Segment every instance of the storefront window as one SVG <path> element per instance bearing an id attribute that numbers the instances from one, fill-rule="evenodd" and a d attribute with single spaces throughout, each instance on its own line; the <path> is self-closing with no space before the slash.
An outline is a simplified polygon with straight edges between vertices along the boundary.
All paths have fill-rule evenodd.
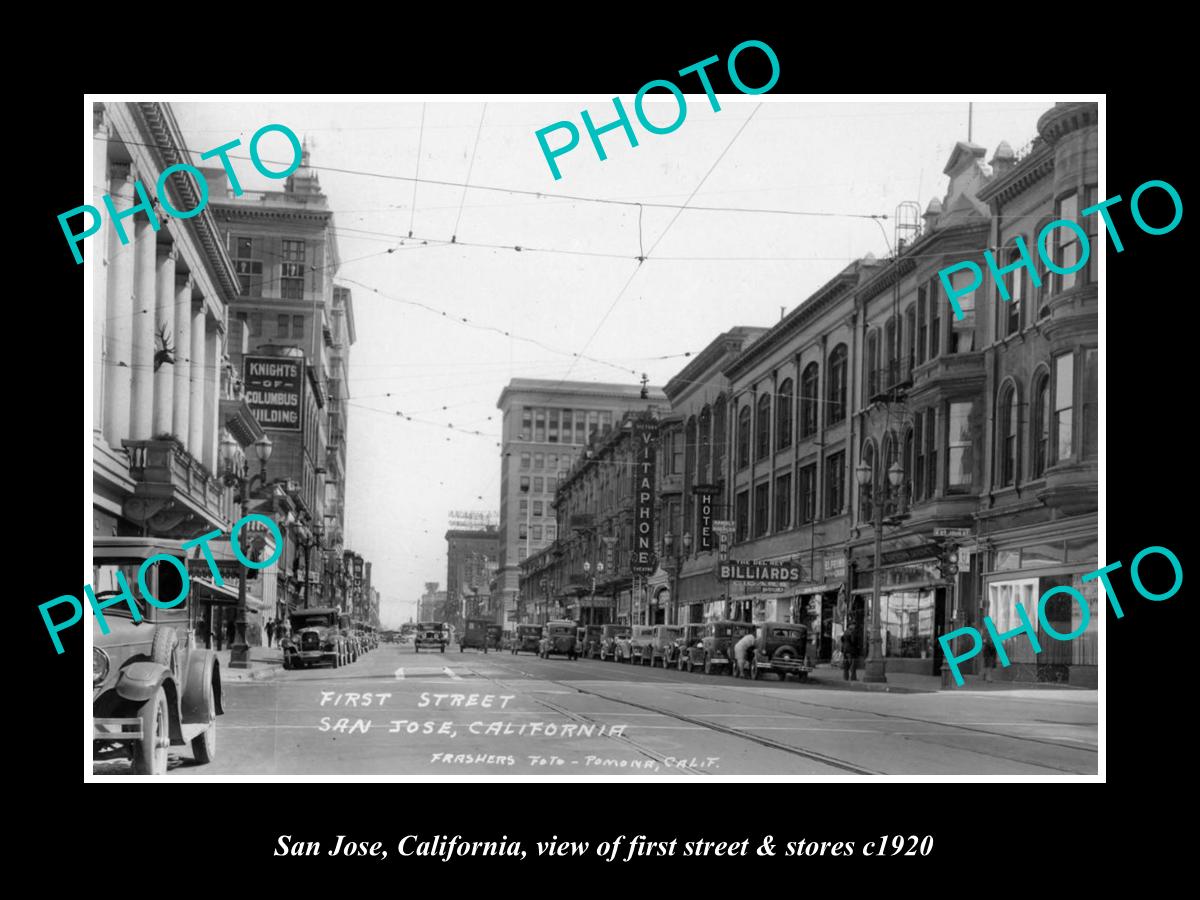
<path id="1" fill-rule="evenodd" d="M 988 604 L 984 614 L 990 617 L 999 635 L 1021 627 L 1023 623 L 1016 609 L 1018 605 L 1023 607 L 1030 622 L 1038 629 L 1038 579 L 993 583 L 988 586 Z M 1037 658 L 1027 634 L 1020 634 L 1004 642 L 1004 649 L 1011 663 L 1035 663 Z"/>
<path id="2" fill-rule="evenodd" d="M 927 659 L 933 656 L 934 626 L 934 592 L 926 590 L 890 592 L 880 597 L 880 613 L 883 630 L 884 655 L 890 657 Z"/>

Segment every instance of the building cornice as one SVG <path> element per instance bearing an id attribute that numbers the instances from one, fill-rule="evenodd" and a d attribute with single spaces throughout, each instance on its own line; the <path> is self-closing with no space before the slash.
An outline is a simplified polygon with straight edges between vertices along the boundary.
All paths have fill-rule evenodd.
<path id="1" fill-rule="evenodd" d="M 1008 173 L 989 184 L 978 192 L 977 197 L 980 201 L 1000 206 L 1029 189 L 1034 184 L 1053 172 L 1056 154 L 1053 146 L 1043 142 L 1040 147 L 1028 155 Z"/>

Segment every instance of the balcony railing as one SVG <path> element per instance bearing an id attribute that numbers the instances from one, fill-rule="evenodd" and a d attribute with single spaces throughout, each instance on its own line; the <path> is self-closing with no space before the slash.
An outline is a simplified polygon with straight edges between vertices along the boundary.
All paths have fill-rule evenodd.
<path id="1" fill-rule="evenodd" d="M 226 517 L 232 512 L 232 499 L 221 480 L 216 478 L 174 438 L 146 440 L 126 440 L 122 442 L 128 453 L 130 476 L 139 484 L 138 493 L 145 496 L 172 498 L 177 491 L 186 495 L 189 501 L 213 514 Z"/>
<path id="2" fill-rule="evenodd" d="M 871 402 L 882 400 L 895 400 L 904 398 L 912 384 L 913 360 L 908 357 L 889 361 L 882 367 L 868 373 L 868 396 Z"/>

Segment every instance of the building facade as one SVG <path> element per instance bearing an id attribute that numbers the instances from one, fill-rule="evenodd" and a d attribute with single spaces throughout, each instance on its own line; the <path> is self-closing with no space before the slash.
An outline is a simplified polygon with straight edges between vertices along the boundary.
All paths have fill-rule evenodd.
<path id="1" fill-rule="evenodd" d="M 489 526 L 479 529 L 451 529 L 446 532 L 447 550 L 447 593 L 450 605 L 455 614 L 451 623 L 460 626 L 465 618 L 484 615 L 489 606 L 490 590 L 498 568 L 499 534 L 495 527 Z"/>
<path id="2" fill-rule="evenodd" d="M 514 378 L 502 391 L 497 404 L 503 415 L 502 434 L 498 572 L 488 614 L 505 623 L 516 623 L 521 561 L 554 543 L 558 526 L 552 506 L 557 486 L 590 438 L 607 430 L 628 410 L 646 405 L 641 387 L 616 384 Z M 646 388 L 646 397 L 652 402 L 666 405 L 661 388 Z"/>
<path id="3" fill-rule="evenodd" d="M 168 103 L 100 103 L 94 105 L 94 206 L 108 193 L 117 211 L 130 211 L 88 247 L 93 268 L 93 534 L 108 536 L 155 536 L 189 540 L 218 528 L 225 537 L 210 544 L 225 585 L 216 585 L 198 546 L 188 567 L 202 620 L 198 633 L 222 640 L 234 618 L 240 570 L 229 543 L 229 529 L 240 516 L 233 490 L 223 482 L 222 446 L 234 447 L 233 468 L 244 469 L 246 449 L 264 434 L 246 403 L 235 355 L 238 334 L 228 320 L 228 308 L 237 291 L 237 274 L 210 209 L 186 219 L 161 215 L 164 200 L 174 209 L 195 209 L 203 189 L 187 171 L 176 171 L 164 185 L 170 197 L 153 196 L 161 171 L 190 159 L 181 131 Z M 248 577 L 249 639 L 255 643 L 261 636 L 260 608 L 273 609 L 277 566 Z M 272 485 L 252 510 L 280 519 L 290 512 L 290 500 Z M 154 206 L 134 213 L 136 181 L 140 183 Z M 269 535 L 263 534 L 267 556 L 275 553 Z"/>

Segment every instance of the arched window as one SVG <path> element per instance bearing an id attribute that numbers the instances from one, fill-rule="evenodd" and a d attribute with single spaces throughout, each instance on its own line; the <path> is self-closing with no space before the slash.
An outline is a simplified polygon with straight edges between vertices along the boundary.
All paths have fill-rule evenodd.
<path id="1" fill-rule="evenodd" d="M 685 462 L 683 492 L 684 513 L 684 531 L 693 531 L 692 524 L 694 520 L 694 500 L 691 489 L 697 481 L 696 469 L 697 457 L 697 418 L 693 416 L 687 420 L 685 427 Z"/>
<path id="2" fill-rule="evenodd" d="M 800 437 L 805 438 L 817 433 L 817 417 L 819 373 L 819 366 L 815 361 L 807 365 L 803 371 L 801 379 L 801 388 Z"/>
<path id="3" fill-rule="evenodd" d="M 870 482 L 860 487 L 860 497 L 859 522 L 868 523 L 872 521 L 872 494 L 879 475 L 876 459 L 874 442 L 869 440 L 864 443 L 861 458 L 862 462 L 866 464 L 871 472 Z"/>
<path id="4" fill-rule="evenodd" d="M 910 305 L 905 312 L 905 329 L 907 333 L 907 352 L 906 362 L 901 373 L 901 381 L 906 382 L 910 380 L 912 371 L 916 364 L 916 342 L 917 338 L 916 323 L 916 305 Z"/>
<path id="5" fill-rule="evenodd" d="M 711 443 L 711 412 L 710 407 L 706 405 L 701 411 L 698 428 L 699 453 L 697 483 L 709 483 L 716 478 L 709 473 Z"/>
<path id="6" fill-rule="evenodd" d="M 726 444 L 728 439 L 726 433 L 726 408 L 727 400 L 724 394 L 720 394 L 715 403 L 715 411 L 713 419 L 713 481 L 721 481 L 724 477 L 724 461 Z"/>
<path id="7" fill-rule="evenodd" d="M 999 333 L 1008 336 L 1019 333 L 1023 324 L 1024 308 L 1024 299 L 1027 292 L 1027 269 L 1023 265 L 1013 269 L 1004 276 L 1004 284 L 1010 298 L 1006 303 L 998 290 L 1000 323 Z M 1019 249 L 1015 246 L 1007 251 L 1005 258 L 1006 265 L 1011 265 L 1022 260 L 1022 255 Z"/>
<path id="8" fill-rule="evenodd" d="M 840 423 L 846 418 L 847 349 L 845 344 L 839 344 L 829 355 L 827 383 L 828 387 L 826 424 L 830 426 Z"/>
<path id="9" fill-rule="evenodd" d="M 757 401 L 756 430 L 756 458 L 760 460 L 768 457 L 770 453 L 770 425 L 771 397 L 769 392 L 764 392 Z"/>
<path id="10" fill-rule="evenodd" d="M 1036 480 L 1044 475 L 1048 462 L 1050 431 L 1050 419 L 1049 372 L 1043 369 L 1035 376 L 1031 419 L 1032 467 L 1031 477 Z"/>
<path id="11" fill-rule="evenodd" d="M 879 366 L 879 338 L 877 330 L 872 330 L 867 336 L 864 386 L 865 390 L 864 399 L 864 405 L 870 402 L 870 399 L 880 391 Z"/>
<path id="12" fill-rule="evenodd" d="M 883 385 L 885 389 L 890 388 L 896 384 L 898 375 L 897 322 L 895 317 L 890 317 L 887 322 L 885 328 L 885 345 L 886 373 Z"/>
<path id="13" fill-rule="evenodd" d="M 739 468 L 743 468 L 749 465 L 750 458 L 751 412 L 749 405 L 744 405 L 739 409 L 737 424 L 737 463 Z"/>
<path id="14" fill-rule="evenodd" d="M 902 510 L 906 509 L 913 492 L 914 484 L 915 444 L 913 427 L 908 427 L 905 432 L 903 442 L 903 459 L 904 479 L 900 491 L 900 505 Z"/>
<path id="15" fill-rule="evenodd" d="M 793 381 L 789 378 L 781 383 L 776 404 L 776 450 L 783 450 L 790 446 L 792 441 L 793 404 L 794 390 Z"/>
<path id="16" fill-rule="evenodd" d="M 997 451 L 999 483 L 1002 487 L 1015 485 L 1017 474 L 1018 419 L 1018 404 L 1014 382 L 1008 382 L 1002 387 L 997 406 L 997 422 L 998 444 Z"/>

